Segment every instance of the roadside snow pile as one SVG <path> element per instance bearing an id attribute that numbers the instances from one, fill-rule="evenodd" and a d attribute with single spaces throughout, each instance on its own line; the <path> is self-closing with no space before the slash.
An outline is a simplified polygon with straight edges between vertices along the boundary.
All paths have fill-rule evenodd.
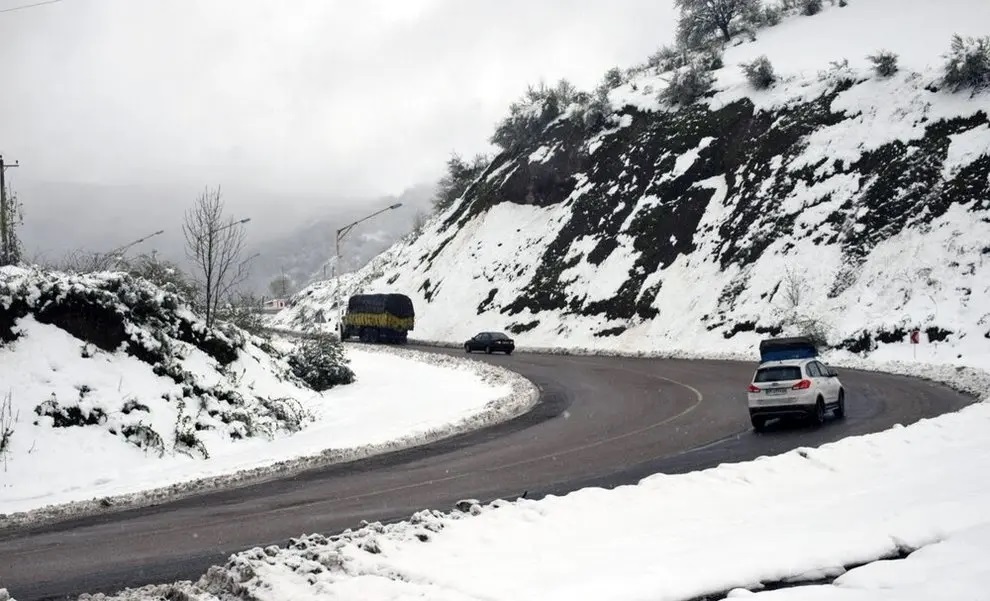
<path id="1" fill-rule="evenodd" d="M 903 559 L 882 560 L 849 570 L 830 583 L 810 586 L 802 586 L 754 594 L 746 589 L 732 591 L 728 598 L 752 601 L 908 601 L 981 601 L 988 598 L 987 585 L 990 580 L 990 570 L 986 562 L 986 552 L 990 547 L 990 523 L 948 534 L 944 539 L 922 548 Z"/>
<path id="2" fill-rule="evenodd" d="M 828 581 L 841 576 L 833 597 L 817 588 L 764 594 L 767 599 L 983 599 L 987 574 L 983 545 L 990 529 L 990 480 L 972 476 L 990 471 L 990 401 L 955 413 L 870 435 L 847 439 L 815 449 L 803 448 L 778 456 L 682 475 L 654 475 L 636 485 L 607 490 L 589 488 L 560 497 L 480 505 L 468 500 L 451 512 L 421 511 L 404 522 L 387 525 L 375 523 L 331 537 L 317 534 L 296 538 L 284 547 L 257 548 L 232 556 L 225 566 L 212 568 L 198 581 L 126 591 L 111 599 L 187 598 L 206 601 L 235 598 L 292 599 L 369 599 L 425 598 L 450 600 L 583 599 L 610 600 L 648 599 L 657 601 L 713 598 L 737 588 L 758 590 L 769 584 Z M 914 367 L 914 375 L 954 377 L 949 383 L 964 390 L 990 390 L 990 376 L 967 371 L 956 377 L 941 368 Z M 933 580 L 906 598 L 875 590 L 880 586 L 906 592 L 919 577 L 918 568 Z M 910 554 L 907 559 L 847 569 L 883 558 L 900 558 Z M 977 559 L 961 557 L 961 553 L 977 553 Z"/>
<path id="3" fill-rule="evenodd" d="M 349 460 L 420 444 L 518 415 L 537 401 L 533 386 L 517 375 L 476 363 L 412 353 L 387 354 L 347 349 L 347 355 L 358 382 L 317 393 L 292 374 L 292 344 L 284 352 L 233 327 L 210 329 L 174 296 L 123 274 L 68 275 L 7 268 L 0 275 L 0 406 L 0 430 L 6 431 L 0 459 L 0 526 L 133 506 L 324 464 Z"/>

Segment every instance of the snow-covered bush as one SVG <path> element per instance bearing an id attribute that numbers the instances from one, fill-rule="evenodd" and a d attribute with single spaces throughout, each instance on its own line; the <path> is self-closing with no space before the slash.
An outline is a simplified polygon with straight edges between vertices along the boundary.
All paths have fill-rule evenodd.
<path id="1" fill-rule="evenodd" d="M 781 7 L 776 5 L 768 5 L 762 8 L 761 14 L 762 26 L 772 27 L 779 24 L 783 18 L 783 11 Z"/>
<path id="2" fill-rule="evenodd" d="M 595 95 L 584 105 L 581 113 L 582 121 L 586 128 L 590 130 L 598 128 L 605 124 L 612 113 L 613 109 L 606 90 L 600 87 Z"/>
<path id="3" fill-rule="evenodd" d="M 783 8 L 779 5 L 768 5 L 764 6 L 758 3 L 748 7 L 743 14 L 742 20 L 750 34 L 754 34 L 755 30 L 765 27 L 771 27 L 777 25 L 782 21 L 784 13 Z"/>
<path id="4" fill-rule="evenodd" d="M 672 104 L 685 106 L 693 103 L 700 98 L 710 90 L 714 81 L 714 76 L 709 72 L 695 64 L 692 64 L 675 72 L 660 95 L 661 100 Z"/>
<path id="5" fill-rule="evenodd" d="M 686 65 L 686 51 L 672 46 L 663 46 L 647 58 L 646 66 L 657 73 L 670 71 L 681 68 Z"/>
<path id="6" fill-rule="evenodd" d="M 990 84 L 990 37 L 974 38 L 964 38 L 956 34 L 952 39 L 950 52 L 945 55 L 944 82 L 955 90 L 966 88 L 980 89 Z"/>
<path id="7" fill-rule="evenodd" d="M 491 162 L 491 158 L 484 154 L 479 154 L 469 161 L 465 160 L 455 153 L 448 159 L 446 167 L 448 172 L 438 181 L 432 202 L 435 211 L 440 212 L 450 207 L 457 199 L 461 197 L 473 182 L 481 175 Z"/>
<path id="8" fill-rule="evenodd" d="M 77 427 L 104 424 L 107 420 L 107 416 L 101 407 L 85 407 L 83 404 L 85 400 L 85 393 L 81 392 L 78 404 L 61 405 L 55 395 L 36 406 L 35 412 L 38 416 L 51 418 L 53 427 L 59 428 Z"/>
<path id="9" fill-rule="evenodd" d="M 165 451 L 164 443 L 161 437 L 153 428 L 142 422 L 134 424 L 129 424 L 122 427 L 120 433 L 128 442 L 146 451 L 150 450 L 154 452 L 159 456 L 163 456 Z"/>
<path id="10" fill-rule="evenodd" d="M 173 448 L 178 452 L 184 453 L 194 458 L 208 459 L 209 455 L 208 451 L 203 443 L 197 435 L 197 427 L 193 417 L 183 412 L 182 401 L 180 401 L 180 409 L 174 431 L 174 437 Z"/>
<path id="11" fill-rule="evenodd" d="M 257 308 L 261 303 L 254 297 L 246 294 L 238 301 L 221 308 L 218 314 L 218 320 L 234 325 L 252 335 L 266 340 L 270 338 L 267 327 L 260 313 Z"/>
<path id="12" fill-rule="evenodd" d="M 898 55 L 889 51 L 881 50 L 875 54 L 867 57 L 869 61 L 873 64 L 873 69 L 876 74 L 881 77 L 889 77 L 898 71 Z"/>
<path id="13" fill-rule="evenodd" d="M 142 254 L 127 263 L 126 269 L 132 276 L 143 279 L 169 292 L 175 293 L 188 303 L 193 303 L 198 296 L 198 286 L 177 264 L 159 258 L 155 255 Z"/>
<path id="14" fill-rule="evenodd" d="M 578 93 L 574 85 L 562 78 L 555 87 L 548 87 L 542 83 L 536 86 L 530 86 L 522 98 L 510 105 L 510 114 L 497 127 L 490 141 L 504 150 L 515 150 L 535 140 L 551 122 L 559 116 L 571 104 L 576 100 Z"/>
<path id="15" fill-rule="evenodd" d="M 626 82 L 626 78 L 622 70 L 617 67 L 613 67 L 606 72 L 603 78 L 602 86 L 609 90 L 617 88 Z"/>
<path id="16" fill-rule="evenodd" d="M 763 55 L 749 63 L 743 63 L 741 66 L 747 78 L 751 85 L 758 89 L 765 89 L 771 86 L 776 78 L 772 65 L 767 56 Z"/>
<path id="17" fill-rule="evenodd" d="M 819 71 L 818 75 L 821 80 L 829 83 L 834 86 L 848 85 L 856 81 L 856 75 L 849 65 L 848 59 L 842 59 L 837 61 L 831 61 L 828 68 L 823 71 Z"/>
<path id="18" fill-rule="evenodd" d="M 349 367 L 342 345 L 328 336 L 319 336 L 314 338 L 301 341 L 289 356 L 288 361 L 293 373 L 315 390 L 320 391 L 329 389 L 336 385 L 349 384 L 353 382 L 355 378 L 353 371 Z"/>
<path id="19" fill-rule="evenodd" d="M 811 16 L 818 14 L 822 9 L 822 0 L 801 0 L 800 5 L 802 15 Z"/>

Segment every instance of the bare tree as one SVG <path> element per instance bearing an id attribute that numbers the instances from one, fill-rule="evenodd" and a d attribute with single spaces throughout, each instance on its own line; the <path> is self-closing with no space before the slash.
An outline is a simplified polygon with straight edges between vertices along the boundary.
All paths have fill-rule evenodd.
<path id="1" fill-rule="evenodd" d="M 248 273 L 244 263 L 239 258 L 243 250 L 246 236 L 243 228 L 237 227 L 249 219 L 235 221 L 224 215 L 224 205 L 219 187 L 214 190 L 207 188 L 197 199 L 193 207 L 187 211 L 183 227 L 188 257 L 195 265 L 199 281 L 201 302 L 208 328 L 213 325 L 221 302 L 230 298 L 232 290 L 247 277 Z"/>

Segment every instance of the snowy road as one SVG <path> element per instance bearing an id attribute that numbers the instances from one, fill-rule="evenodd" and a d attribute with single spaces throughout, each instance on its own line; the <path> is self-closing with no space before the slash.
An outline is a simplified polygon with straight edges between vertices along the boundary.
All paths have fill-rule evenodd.
<path id="1" fill-rule="evenodd" d="M 0 565 L 4 585 L 21 601 L 197 577 L 211 564 L 220 563 L 232 552 L 255 545 L 281 542 L 305 532 L 331 532 L 357 525 L 360 520 L 396 520 L 424 507 L 445 509 L 462 498 L 511 498 L 528 491 L 530 497 L 587 486 L 628 484 L 656 471 L 681 472 L 871 432 L 960 408 L 971 400 L 944 387 L 898 376 L 842 371 L 842 378 L 849 392 L 848 418 L 818 430 L 801 428 L 756 435 L 749 430 L 743 390 L 753 367 L 743 363 L 529 355 L 477 357 L 510 367 L 542 387 L 542 401 L 533 412 L 506 424 L 422 448 L 307 473 L 288 479 L 192 498 L 164 505 L 0 535 Z"/>

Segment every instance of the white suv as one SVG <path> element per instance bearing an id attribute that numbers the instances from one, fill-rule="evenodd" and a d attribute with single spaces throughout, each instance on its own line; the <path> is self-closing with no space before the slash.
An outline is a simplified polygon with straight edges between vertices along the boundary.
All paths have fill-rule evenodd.
<path id="1" fill-rule="evenodd" d="M 845 392 L 836 372 L 816 359 L 806 358 L 764 362 L 758 367 L 748 388 L 748 404 L 752 424 L 755 430 L 761 431 L 769 419 L 792 417 L 811 418 L 815 424 L 820 425 L 825 421 L 826 411 L 831 410 L 837 419 L 845 417 Z"/>

